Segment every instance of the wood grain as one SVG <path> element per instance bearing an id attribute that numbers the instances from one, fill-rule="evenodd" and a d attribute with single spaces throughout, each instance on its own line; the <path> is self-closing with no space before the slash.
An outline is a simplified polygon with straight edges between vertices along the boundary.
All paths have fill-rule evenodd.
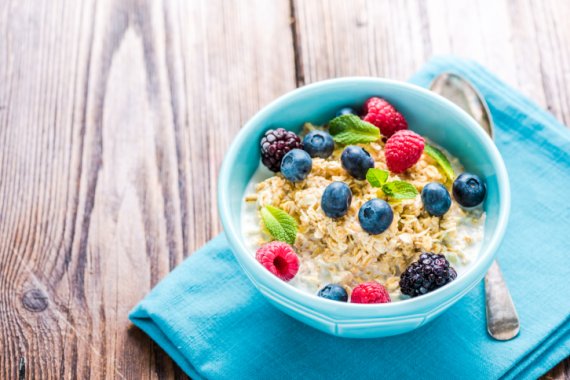
<path id="1" fill-rule="evenodd" d="M 242 123 L 267 102 L 295 87 L 293 44 L 291 38 L 289 2 L 250 1 L 245 7 L 235 2 L 113 1 L 93 2 L 59 1 L 41 4 L 33 1 L 2 3 L 0 10 L 0 161 L 1 198 L 0 251 L 1 378 L 171 378 L 182 373 L 143 333 L 131 326 L 127 319 L 128 311 L 183 258 L 220 231 L 214 199 L 217 171 L 227 145 Z"/>
<path id="2" fill-rule="evenodd" d="M 162 278 L 185 257 L 220 231 L 215 201 L 216 176 L 224 153 L 239 127 L 263 105 L 299 85 L 342 75 L 375 75 L 405 80 L 432 55 L 452 53 L 478 60 L 554 114 L 560 120 L 570 125 L 570 2 L 515 0 L 490 1 L 415 0 L 381 1 L 303 0 L 248 1 L 150 0 L 56 0 L 48 2 L 6 0 L 0 3 L 0 322 L 0 378 L 179 378 L 185 376 L 157 346 L 127 321 L 128 311 Z M 570 379 L 568 359 L 548 374 L 548 379 Z"/>
<path id="3" fill-rule="evenodd" d="M 294 0 L 296 15 L 296 33 L 300 38 L 299 50 L 302 74 L 305 83 L 341 76 L 368 75 L 404 80 L 411 76 L 430 56 L 451 54 L 476 60 L 492 70 L 500 77 L 549 110 L 566 125 L 570 125 L 570 31 L 565 20 L 570 19 L 570 3 L 565 1 L 495 0 L 468 1 L 416 0 L 383 1 L 367 0 L 347 1 L 338 0 L 316 1 Z"/>

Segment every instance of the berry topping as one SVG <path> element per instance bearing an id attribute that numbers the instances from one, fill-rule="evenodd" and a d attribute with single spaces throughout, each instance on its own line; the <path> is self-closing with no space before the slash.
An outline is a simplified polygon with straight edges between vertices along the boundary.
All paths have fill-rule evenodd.
<path id="1" fill-rule="evenodd" d="M 349 107 L 345 107 L 341 109 L 336 113 L 336 117 L 344 115 L 353 114 L 353 115 L 357 115 L 357 113 L 353 108 Z"/>
<path id="2" fill-rule="evenodd" d="M 463 207 L 474 207 L 483 202 L 486 194 L 486 185 L 477 175 L 469 173 L 461 173 L 453 183 L 453 195 L 456 201 Z"/>
<path id="3" fill-rule="evenodd" d="M 293 149 L 286 154 L 283 158 L 281 164 L 281 171 L 285 178 L 292 182 L 299 182 L 303 180 L 307 177 L 310 172 L 312 168 L 312 160 L 310 156 L 306 151 L 299 149 Z"/>
<path id="4" fill-rule="evenodd" d="M 301 139 L 294 133 L 281 128 L 273 130 L 269 130 L 265 133 L 260 142 L 260 150 L 262 163 L 268 168 L 273 171 L 276 172 L 280 171 L 281 162 L 285 154 L 291 150 L 297 148 L 302 148 Z"/>
<path id="5" fill-rule="evenodd" d="M 435 216 L 441 216 L 445 214 L 449 209 L 451 205 L 451 199 L 450 195 L 448 191 L 442 184 L 436 182 L 432 182 L 425 185 L 421 193 L 421 198 L 423 202 L 424 207 L 430 215 Z"/>
<path id="6" fill-rule="evenodd" d="M 382 98 L 372 97 L 365 102 L 364 109 L 365 115 L 363 119 L 379 128 L 382 134 L 387 137 L 391 137 L 396 131 L 409 129 L 407 123 L 403 115 L 398 112 L 392 105 Z"/>
<path id="7" fill-rule="evenodd" d="M 389 204 L 383 200 L 379 199 L 373 199 L 368 201 L 360 208 L 358 216 L 361 227 L 367 232 L 372 235 L 380 234 L 389 228 L 393 220 L 393 212 Z"/>
<path id="8" fill-rule="evenodd" d="M 289 281 L 297 274 L 299 267 L 299 261 L 295 252 L 291 246 L 286 243 L 278 241 L 272 241 L 261 246 L 256 252 L 256 259 L 267 269 L 276 276 L 285 281 Z"/>
<path id="9" fill-rule="evenodd" d="M 409 130 L 397 131 L 391 138 L 390 136 L 385 145 L 385 153 L 386 163 L 390 171 L 394 173 L 401 173 L 410 168 L 418 162 L 424 150 L 424 139 L 419 135 Z"/>
<path id="10" fill-rule="evenodd" d="M 358 146 L 353 145 L 345 148 L 341 155 L 341 162 L 344 169 L 353 177 L 359 180 L 365 180 L 368 169 L 375 167 L 374 166 L 374 160 L 366 150 Z"/>
<path id="11" fill-rule="evenodd" d="M 359 284 L 353 290 L 351 296 L 351 302 L 354 303 L 366 304 L 381 303 L 387 303 L 391 302 L 389 294 L 384 286 L 374 281 Z"/>
<path id="12" fill-rule="evenodd" d="M 328 158 L 332 153 L 334 149 L 334 141 L 332 137 L 329 133 L 323 131 L 315 130 L 307 134 L 303 140 L 303 149 L 312 157 Z"/>
<path id="13" fill-rule="evenodd" d="M 317 295 L 320 297 L 335 301 L 348 302 L 348 295 L 346 291 L 342 286 L 335 284 L 329 284 L 320 289 Z"/>
<path id="14" fill-rule="evenodd" d="M 410 265 L 401 276 L 399 284 L 402 293 L 414 297 L 428 293 L 454 280 L 457 276 L 456 272 L 449 264 L 449 263 L 443 255 L 430 253 L 422 253 L 418 260 Z"/>
<path id="15" fill-rule="evenodd" d="M 348 185 L 343 182 L 336 181 L 328 185 L 324 191 L 321 200 L 321 207 L 327 217 L 334 218 L 339 218 L 343 216 L 348 212 L 352 199 L 352 193 Z"/>

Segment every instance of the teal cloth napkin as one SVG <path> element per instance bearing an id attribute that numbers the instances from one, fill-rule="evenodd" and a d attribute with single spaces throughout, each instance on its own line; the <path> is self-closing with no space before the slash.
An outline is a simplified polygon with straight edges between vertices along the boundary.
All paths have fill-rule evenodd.
<path id="1" fill-rule="evenodd" d="M 376 378 L 395 379 L 418 378 L 430 379 L 451 378 L 487 379 L 500 378 L 537 378 L 570 354 L 570 243 L 570 133 L 559 122 L 476 63 L 449 57 L 432 59 L 410 81 L 426 87 L 439 72 L 450 71 L 463 75 L 475 84 L 488 101 L 496 124 L 496 142 L 503 156 L 509 173 L 512 191 L 512 211 L 508 229 L 498 257 L 519 313 L 522 327 L 519 337 L 509 342 L 496 342 L 488 337 L 486 331 L 483 288 L 482 283 L 435 321 L 411 333 L 383 339 L 355 340 L 332 337 L 308 327 L 273 308 L 251 284 L 236 262 L 224 236 L 220 235 L 190 257 L 161 282 L 131 312 L 130 319 L 153 339 L 193 378 L 224 379 L 355 379 Z"/>

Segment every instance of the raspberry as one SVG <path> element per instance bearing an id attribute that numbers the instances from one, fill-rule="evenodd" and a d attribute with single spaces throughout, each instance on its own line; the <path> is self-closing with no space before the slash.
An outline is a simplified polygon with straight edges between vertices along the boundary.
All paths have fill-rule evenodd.
<path id="1" fill-rule="evenodd" d="M 409 266 L 400 277 L 399 285 L 402 293 L 414 297 L 428 293 L 452 281 L 457 277 L 457 273 L 449 264 L 449 263 L 443 255 L 426 252 L 421 254 L 420 258 Z"/>
<path id="2" fill-rule="evenodd" d="M 376 97 L 372 97 L 365 102 L 364 109 L 365 115 L 363 119 L 379 128 L 382 134 L 387 137 L 391 137 L 396 131 L 409 129 L 408 128 L 407 122 L 402 114 L 397 111 L 392 105 L 382 98 Z"/>
<path id="3" fill-rule="evenodd" d="M 389 294 L 384 286 L 374 281 L 359 284 L 353 290 L 351 296 L 351 302 L 354 303 L 368 304 L 377 303 L 387 303 L 391 302 Z"/>
<path id="4" fill-rule="evenodd" d="M 256 259 L 267 269 L 276 276 L 285 281 L 291 280 L 296 274 L 299 268 L 299 261 L 297 255 L 290 245 L 286 243 L 277 241 L 273 241 L 263 245 L 256 252 Z"/>
<path id="5" fill-rule="evenodd" d="M 302 149 L 301 139 L 294 133 L 281 128 L 278 128 L 274 130 L 269 130 L 265 133 L 260 142 L 260 150 L 262 163 L 267 167 L 274 172 L 279 172 L 281 167 L 281 162 L 284 155 L 291 150 L 297 148 Z"/>
<path id="6" fill-rule="evenodd" d="M 420 135 L 408 130 L 397 131 L 392 137 L 390 137 L 387 141 L 384 148 L 385 152 L 386 163 L 390 171 L 394 173 L 401 173 L 410 168 L 419 161 L 420 158 L 424 149 L 424 139 Z"/>

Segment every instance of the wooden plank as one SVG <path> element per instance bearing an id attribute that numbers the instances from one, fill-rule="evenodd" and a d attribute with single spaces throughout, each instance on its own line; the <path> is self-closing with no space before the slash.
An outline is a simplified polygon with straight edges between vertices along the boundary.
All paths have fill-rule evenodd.
<path id="1" fill-rule="evenodd" d="M 419 14 L 422 8 L 413 2 L 366 1 L 362 0 L 348 2 L 339 0 L 331 1 L 295 1 L 297 35 L 300 36 L 299 51 L 302 59 L 301 67 L 306 83 L 340 76 L 361 75 L 382 76 L 403 79 L 421 65 L 430 54 L 429 50 L 423 50 L 427 45 L 423 43 L 422 27 Z M 405 21 L 409 17 L 410 22 Z"/>
<path id="2" fill-rule="evenodd" d="M 499 1 L 489 0 L 475 1 L 431 0 L 424 1 L 404 0 L 395 2 L 366 0 L 347 2 L 341 0 L 319 1 L 295 1 L 296 29 L 299 36 L 300 67 L 306 83 L 339 76 L 362 75 L 380 76 L 403 80 L 413 74 L 430 56 L 452 54 L 476 60 L 493 70 L 500 77 L 549 110 L 568 126 L 570 122 L 570 30 L 565 22 L 570 16 L 570 3 L 553 0 L 543 1 Z"/>
<path id="3" fill-rule="evenodd" d="M 542 85 L 544 100 L 541 104 L 551 112 L 567 126 L 570 126 L 570 28 L 567 23 L 570 18 L 570 2 L 551 0 L 547 1 L 521 1 L 509 2 L 511 15 L 510 20 L 514 30 L 516 30 L 515 48 L 518 76 L 518 85 L 526 90 L 529 97 L 534 98 L 535 89 L 529 83 L 534 82 Z M 528 80 L 532 75 L 541 77 L 535 81 Z"/>
<path id="4" fill-rule="evenodd" d="M 160 349 L 127 321 L 128 311 L 176 264 L 220 230 L 215 203 L 215 181 L 224 151 L 241 125 L 263 105 L 295 86 L 294 59 L 288 0 L 239 2 L 211 1 L 83 1 L 58 0 L 43 4 L 31 1 L 6 2 L 0 5 L 0 272 L 0 378 L 136 378 L 181 377 L 181 373 Z"/>

